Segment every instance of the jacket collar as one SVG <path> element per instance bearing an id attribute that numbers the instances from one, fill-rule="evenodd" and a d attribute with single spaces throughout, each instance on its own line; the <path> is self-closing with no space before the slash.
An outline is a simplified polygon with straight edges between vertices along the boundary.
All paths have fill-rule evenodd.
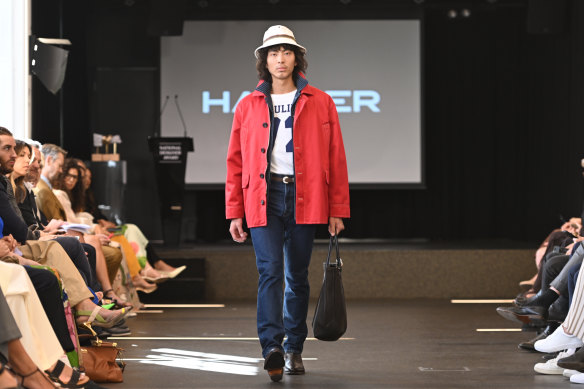
<path id="1" fill-rule="evenodd" d="M 311 88 L 308 82 L 303 74 L 299 72 L 299 76 L 296 78 L 295 83 L 297 88 L 298 94 L 302 93 L 307 94 L 312 94 Z M 264 80 L 260 80 L 257 85 L 255 90 L 252 94 L 264 95 L 266 96 L 270 94 L 271 90 L 271 83 Z"/>

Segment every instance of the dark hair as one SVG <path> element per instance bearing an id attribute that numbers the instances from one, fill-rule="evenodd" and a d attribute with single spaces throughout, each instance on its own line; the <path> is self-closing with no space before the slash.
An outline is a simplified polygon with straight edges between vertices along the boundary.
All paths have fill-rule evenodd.
<path id="1" fill-rule="evenodd" d="M 6 135 L 13 136 L 13 134 L 7 129 L 3 127 L 0 127 L 0 135 Z"/>
<path id="2" fill-rule="evenodd" d="M 295 55 L 296 65 L 293 72 L 294 83 L 300 73 L 305 73 L 308 65 L 305 57 L 305 53 L 298 46 L 287 44 L 277 45 L 271 46 L 258 50 L 258 57 L 256 63 L 256 68 L 258 72 L 259 79 L 272 83 L 272 77 L 267 68 L 267 55 L 270 49 L 271 50 L 277 49 L 292 50 Z"/>
<path id="3" fill-rule="evenodd" d="M 24 183 L 25 175 L 19 177 L 14 180 L 15 190 L 15 199 L 19 204 L 23 202 L 26 196 L 26 188 L 24 187 Z M 14 150 L 17 155 L 26 147 L 29 151 L 29 155 L 32 152 L 31 146 L 24 142 L 20 140 L 15 140 L 16 145 Z"/>
<path id="4" fill-rule="evenodd" d="M 58 176 L 55 185 L 56 188 L 66 192 L 71 202 L 71 206 L 74 212 L 83 212 L 85 207 L 84 202 L 84 197 L 85 197 L 83 185 L 83 174 L 82 170 L 78 165 L 77 161 L 71 158 L 66 158 L 62 168 L 62 173 Z M 65 181 L 70 169 L 74 169 L 77 171 L 78 177 L 76 184 L 71 190 L 68 190 L 65 185 Z"/>

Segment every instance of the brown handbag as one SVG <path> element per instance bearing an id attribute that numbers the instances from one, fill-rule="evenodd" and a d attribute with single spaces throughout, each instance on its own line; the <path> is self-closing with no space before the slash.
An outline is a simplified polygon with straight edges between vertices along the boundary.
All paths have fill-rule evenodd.
<path id="1" fill-rule="evenodd" d="M 121 359 L 122 348 L 118 347 L 117 343 L 105 342 L 99 340 L 93 340 L 91 346 L 82 346 L 81 350 L 83 365 L 86 375 L 91 379 L 97 382 L 107 382 L 118 383 L 123 382 L 123 376 L 122 374 L 126 364 Z"/>

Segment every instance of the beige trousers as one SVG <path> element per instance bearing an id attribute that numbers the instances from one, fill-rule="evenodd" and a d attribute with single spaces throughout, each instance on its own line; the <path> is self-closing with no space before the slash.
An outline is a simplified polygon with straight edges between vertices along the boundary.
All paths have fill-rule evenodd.
<path id="1" fill-rule="evenodd" d="M 49 369 L 64 353 L 47 317 L 26 270 L 20 265 L 0 262 L 0 285 L 10 309 L 22 335 L 20 340 L 25 350 L 38 367 L 42 370 Z"/>
<path id="2" fill-rule="evenodd" d="M 53 267 L 58 271 L 70 301 L 71 306 L 74 307 L 83 300 L 93 297 L 77 268 L 76 268 L 67 254 L 60 244 L 55 241 L 27 241 L 25 245 L 19 246 L 25 258 L 33 260 L 41 264 Z"/>

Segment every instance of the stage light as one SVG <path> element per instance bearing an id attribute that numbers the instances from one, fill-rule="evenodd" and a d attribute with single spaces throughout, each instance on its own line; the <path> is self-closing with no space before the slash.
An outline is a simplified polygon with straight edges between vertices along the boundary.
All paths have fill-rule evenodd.
<path id="1" fill-rule="evenodd" d="M 452 9 L 447 12 L 447 16 L 452 19 L 455 19 L 458 15 L 456 10 Z"/>
<path id="2" fill-rule="evenodd" d="M 66 71 L 68 55 L 68 51 L 54 45 L 71 45 L 70 41 L 66 39 L 41 38 L 31 37 L 30 68 L 30 72 L 36 76 L 41 82 L 51 93 L 56 94 L 60 89 L 64 81 Z"/>
<path id="3" fill-rule="evenodd" d="M 468 9 L 463 9 L 461 12 L 461 16 L 465 18 L 467 18 L 471 16 L 471 11 Z"/>

